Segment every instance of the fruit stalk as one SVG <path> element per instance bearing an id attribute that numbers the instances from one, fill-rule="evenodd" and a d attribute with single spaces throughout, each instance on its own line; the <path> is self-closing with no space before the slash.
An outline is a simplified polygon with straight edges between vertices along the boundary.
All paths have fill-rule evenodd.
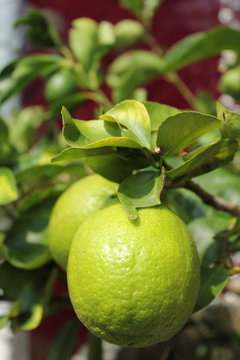
<path id="1" fill-rule="evenodd" d="M 96 336 L 89 332 L 89 338 L 88 355 L 88 360 L 102 360 L 102 343 L 101 339 L 97 338 Z"/>

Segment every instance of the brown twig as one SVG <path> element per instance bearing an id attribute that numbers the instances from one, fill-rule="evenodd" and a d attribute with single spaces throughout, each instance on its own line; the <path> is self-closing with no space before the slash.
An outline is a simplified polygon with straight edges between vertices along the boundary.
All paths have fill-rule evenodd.
<path id="1" fill-rule="evenodd" d="M 229 213 L 230 214 L 235 217 L 236 217 L 240 216 L 240 208 L 236 203 L 227 201 L 210 193 L 206 191 L 197 184 L 192 181 L 185 181 L 183 182 L 174 184 L 174 183 L 167 184 L 166 186 L 169 188 L 178 188 L 180 187 L 185 188 L 193 192 L 199 196 L 205 204 L 210 205 L 217 209 L 218 210 Z"/>

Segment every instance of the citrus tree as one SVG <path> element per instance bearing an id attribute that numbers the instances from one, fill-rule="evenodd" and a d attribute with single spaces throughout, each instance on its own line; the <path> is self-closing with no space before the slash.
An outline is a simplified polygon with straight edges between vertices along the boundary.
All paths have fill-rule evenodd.
<path id="1" fill-rule="evenodd" d="M 0 318 L 0 327 L 10 323 L 13 330 L 31 330 L 39 326 L 44 317 L 57 312 L 72 303 L 79 318 L 98 336 L 121 345 L 144 346 L 171 338 L 186 322 L 190 315 L 204 308 L 229 286 L 228 278 L 240 272 L 234 256 L 240 249 L 240 201 L 239 160 L 240 115 L 227 109 L 219 102 L 215 105 L 210 95 L 206 94 L 196 97 L 178 75 L 178 71 L 191 64 L 229 49 L 237 55 L 222 77 L 219 88 L 238 100 L 240 90 L 232 71 L 239 72 L 240 30 L 222 26 L 186 37 L 165 52 L 151 34 L 152 18 L 161 1 L 122 0 L 121 4 L 130 10 L 136 16 L 136 20 L 123 20 L 114 25 L 106 21 L 98 23 L 88 18 L 79 18 L 73 21 L 68 44 L 64 44 L 49 19 L 44 14 L 34 10 L 16 22 L 16 26 L 26 25 L 28 38 L 37 49 L 35 53 L 18 58 L 0 72 L 0 100 L 1 104 L 24 89 L 39 76 L 45 80 L 45 95 L 48 106 L 33 106 L 14 111 L 9 119 L 0 119 L 0 217 L 0 254 L 1 258 L 0 275 L 1 300 L 11 300 L 11 309 Z M 147 100 L 146 84 L 159 76 L 175 85 L 188 102 L 190 110 L 184 110 Z M 55 334 L 47 359 L 70 359 L 80 322 L 75 319 L 68 322 Z M 88 99 L 96 103 L 95 120 L 76 119 L 70 115 L 80 107 L 84 107 Z M 89 359 L 101 359 L 101 341 L 92 336 L 90 340 Z M 61 268 L 66 269 L 71 300 L 67 292 L 57 296 L 54 291 L 57 280 L 67 285 L 66 274 Z M 111 239 L 119 238 L 119 230 L 125 240 L 120 250 L 112 243 L 105 244 L 108 232 Z M 104 66 L 102 60 L 109 52 L 113 60 L 109 66 Z M 55 119 L 62 113 L 62 134 Z M 107 96 L 103 89 L 107 85 L 111 90 L 111 96 Z M 138 43 L 148 45 L 148 51 L 137 47 Z M 93 278 L 103 282 L 100 287 L 94 283 Z M 108 257 L 103 250 L 103 243 L 108 247 Z M 197 324 L 193 317 L 186 325 Z M 169 331 L 169 319 L 172 315 L 172 327 Z M 115 292 L 116 283 L 123 291 Z M 155 306 L 157 298 L 162 310 Z M 232 342 L 240 337 L 235 333 Z M 139 331 L 139 323 L 146 331 Z M 208 343 L 204 337 L 200 341 Z"/>

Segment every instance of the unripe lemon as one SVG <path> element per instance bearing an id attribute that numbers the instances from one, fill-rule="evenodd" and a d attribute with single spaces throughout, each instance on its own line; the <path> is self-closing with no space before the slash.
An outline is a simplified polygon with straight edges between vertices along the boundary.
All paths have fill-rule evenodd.
<path id="1" fill-rule="evenodd" d="M 109 342 L 124 346 L 142 347 L 169 339 L 181 329 L 192 313 L 199 292 L 200 270 L 199 261 L 195 245 L 185 225 L 180 218 L 163 205 L 155 207 L 139 209 L 137 219 L 133 221 L 129 220 L 120 203 L 114 200 L 110 200 L 107 205 L 98 210 L 80 226 L 73 240 L 70 251 L 67 272 L 68 283 L 70 298 L 76 313 L 79 318 L 88 328 L 91 332 Z"/>
<path id="2" fill-rule="evenodd" d="M 236 67 L 227 71 L 227 72 L 223 74 L 220 80 L 219 86 L 219 90 L 223 93 L 231 95 L 231 96 L 237 100 L 240 100 L 240 67 Z"/>
<path id="3" fill-rule="evenodd" d="M 51 102 L 57 101 L 57 100 L 69 95 L 73 94 L 77 89 L 77 84 L 76 79 L 73 74 L 69 71 L 63 70 L 60 71 L 52 75 L 47 81 L 45 89 L 45 96 L 48 101 Z"/>
<path id="4" fill-rule="evenodd" d="M 48 229 L 48 238 L 50 250 L 55 261 L 64 269 L 66 269 L 69 250 L 74 235 L 81 223 L 93 212 L 104 204 L 112 195 L 116 193 L 117 184 L 109 181 L 97 174 L 94 174 L 81 179 L 69 187 L 58 199 L 53 209 L 50 219 Z"/>

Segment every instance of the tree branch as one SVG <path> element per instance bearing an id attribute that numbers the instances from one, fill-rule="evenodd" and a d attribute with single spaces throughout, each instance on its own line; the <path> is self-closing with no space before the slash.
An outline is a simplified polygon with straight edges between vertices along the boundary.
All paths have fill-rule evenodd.
<path id="1" fill-rule="evenodd" d="M 219 197 L 215 196 L 210 193 L 206 191 L 197 184 L 192 181 L 185 181 L 185 182 L 173 184 L 167 184 L 167 187 L 172 188 L 176 188 L 180 187 L 185 188 L 193 192 L 199 196 L 202 200 L 205 203 L 212 206 L 218 210 L 229 213 L 230 214 L 235 217 L 236 217 L 240 216 L 240 208 L 237 204 L 233 202 L 229 202 Z"/>

